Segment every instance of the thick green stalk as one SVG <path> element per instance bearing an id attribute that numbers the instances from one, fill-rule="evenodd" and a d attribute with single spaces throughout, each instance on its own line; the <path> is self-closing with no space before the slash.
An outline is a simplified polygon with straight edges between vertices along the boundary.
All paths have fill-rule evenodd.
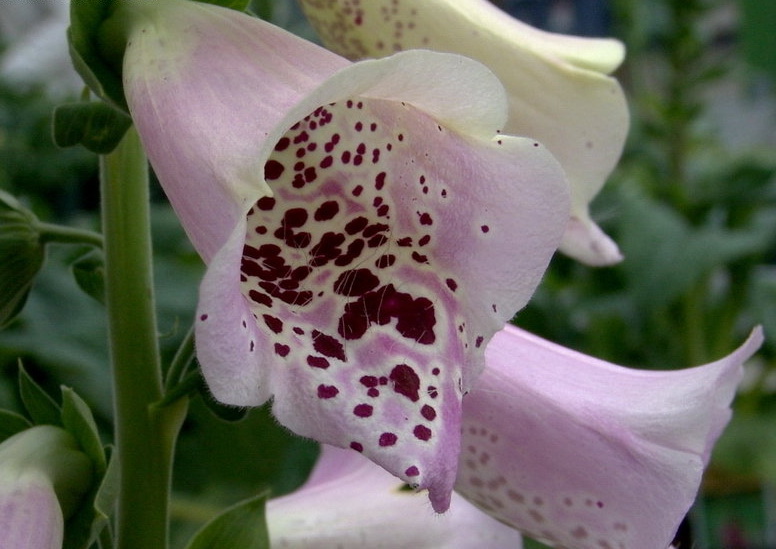
<path id="1" fill-rule="evenodd" d="M 162 549 L 167 546 L 168 530 L 168 512 L 172 456 L 176 436 L 186 408 L 185 402 L 164 408 L 151 408 L 163 395 L 154 307 L 147 162 L 136 130 L 131 128 L 115 151 L 101 158 L 101 182 L 106 281 L 106 301 L 108 310 L 110 345 L 114 387 L 115 439 L 120 465 L 120 489 L 117 512 L 117 549 Z"/>

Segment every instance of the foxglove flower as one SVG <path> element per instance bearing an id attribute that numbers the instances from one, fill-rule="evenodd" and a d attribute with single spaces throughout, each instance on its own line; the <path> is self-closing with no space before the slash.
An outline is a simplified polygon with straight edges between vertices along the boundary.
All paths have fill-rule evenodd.
<path id="1" fill-rule="evenodd" d="M 624 59 L 624 47 L 616 40 L 581 38 L 549 33 L 528 26 L 502 12 L 487 0 L 371 0 L 362 2 L 347 0 L 300 0 L 305 13 L 327 47 L 352 60 L 390 55 L 396 51 L 419 48 L 463 54 L 483 62 L 501 79 L 509 94 L 509 118 L 504 128 L 507 133 L 529 136 L 543 143 L 563 165 L 571 184 L 572 204 L 570 221 L 560 250 L 590 265 L 605 265 L 619 261 L 621 256 L 617 247 L 590 218 L 588 207 L 619 159 L 628 129 L 629 116 L 623 92 L 617 81 L 608 76 Z"/>
<path id="2" fill-rule="evenodd" d="M 410 547 L 414 549 L 520 549 L 523 543 L 519 532 L 493 519 L 454 493 L 450 509 L 445 515 L 437 515 L 430 509 L 424 496 L 405 489 L 401 482 L 357 453 L 324 445 L 321 456 L 307 482 L 294 493 L 267 502 L 267 519 L 272 547 L 291 549 L 334 547 L 345 549 Z"/>
<path id="3" fill-rule="evenodd" d="M 687 370 L 643 371 L 624 368 L 568 350 L 510 326 L 494 336 L 486 352 L 487 367 L 463 402 L 464 418 L 462 449 L 456 491 L 499 520 L 554 546 L 587 549 L 644 548 L 665 549 L 694 499 L 712 447 L 731 415 L 729 406 L 743 372 L 742 365 L 763 342 L 758 328 L 738 350 L 716 362 Z"/>
<path id="4" fill-rule="evenodd" d="M 72 436 L 61 428 L 42 424 L 12 436 L 0 444 L 0 547 L 19 549 L 61 549 L 63 540 L 65 518 L 74 510 L 80 499 L 90 488 L 92 469 L 90 460 L 78 448 Z"/>
<path id="5" fill-rule="evenodd" d="M 563 233 L 569 214 L 568 188 L 561 167 L 538 142 L 499 133 L 506 118 L 506 94 L 495 76 L 481 64 L 456 55 L 410 51 L 382 60 L 354 64 L 261 21 L 219 7 L 178 0 L 136 1 L 117 16 L 133 16 L 123 69 L 127 102 L 153 166 L 197 250 L 209 265 L 200 290 L 196 329 L 198 359 L 211 391 L 219 401 L 240 406 L 260 405 L 272 396 L 274 415 L 295 433 L 363 453 L 414 487 L 426 488 L 437 512 L 448 508 L 460 450 L 461 399 L 483 367 L 485 345 L 531 295 Z"/>

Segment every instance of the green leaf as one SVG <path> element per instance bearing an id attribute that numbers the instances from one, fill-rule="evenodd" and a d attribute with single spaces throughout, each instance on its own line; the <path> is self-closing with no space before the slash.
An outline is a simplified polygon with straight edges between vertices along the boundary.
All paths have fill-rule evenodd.
<path id="1" fill-rule="evenodd" d="M 72 266 L 72 271 L 77 284 L 85 293 L 104 305 L 105 301 L 104 257 L 101 250 L 91 250 L 75 261 Z"/>
<path id="2" fill-rule="evenodd" d="M 63 545 L 63 549 L 88 549 L 99 539 L 104 538 L 103 531 L 110 528 L 109 518 L 113 514 L 119 487 L 119 471 L 117 459 L 112 458 L 108 460 L 107 469 L 99 484 L 94 486 L 92 490 L 85 499 L 85 502 L 68 521 Z M 108 536 L 110 538 L 110 530 L 107 530 Z M 102 549 L 107 549 L 103 545 Z"/>
<path id="3" fill-rule="evenodd" d="M 14 412 L 7 410 L 0 410 L 0 442 L 1 442 L 13 435 L 32 427 L 32 424 L 24 417 Z"/>
<path id="4" fill-rule="evenodd" d="M 268 494 L 264 493 L 232 506 L 206 524 L 200 531 L 196 533 L 186 549 L 210 549 L 224 547 L 244 549 L 269 549 L 269 536 L 265 514 L 265 506 Z"/>
<path id="5" fill-rule="evenodd" d="M 103 475 L 107 466 L 104 452 L 95 421 L 88 405 L 70 388 L 62 387 L 62 406 L 61 417 L 62 425 L 75 437 L 84 453 L 92 460 L 96 468 L 95 474 L 99 476 Z"/>
<path id="6" fill-rule="evenodd" d="M 20 362 L 19 365 L 19 388 L 21 399 L 25 407 L 28 414 L 35 424 L 40 424 L 61 425 L 61 410 L 59 406 L 28 374 Z"/>
<path id="7" fill-rule="evenodd" d="M 200 0 L 204 3 L 207 3 L 220 6 L 238 11 L 245 12 L 248 8 L 251 3 L 251 0 Z"/>
<path id="8" fill-rule="evenodd" d="M 31 287 L 44 262 L 45 254 L 45 247 L 42 243 L 37 226 L 38 221 L 34 214 L 20 204 L 12 195 L 0 190 L 0 329 L 6 325 L 18 315 L 25 303 Z"/>
<path id="9" fill-rule="evenodd" d="M 70 26 L 67 33 L 73 65 L 89 87 L 97 96 L 112 103 L 122 109 L 127 111 L 121 76 L 121 62 L 123 51 L 114 51 L 112 59 L 102 55 L 105 50 L 102 46 L 103 37 L 101 31 L 102 25 L 110 16 L 115 2 L 101 1 L 73 0 L 70 4 Z"/>
<path id="10" fill-rule="evenodd" d="M 629 279 L 633 297 L 640 305 L 655 308 L 672 302 L 715 268 L 747 256 L 765 252 L 773 243 L 776 220 L 766 215 L 754 217 L 748 227 L 734 230 L 723 226 L 709 225 L 692 226 L 675 210 L 637 193 L 622 192 L 620 197 L 623 208 L 620 244 L 626 259 L 622 265 Z"/>
<path id="11" fill-rule="evenodd" d="M 98 154 L 108 154 L 116 147 L 132 123 L 130 116 L 105 102 L 93 101 L 87 102 L 70 103 L 58 106 L 54 111 L 53 122 L 53 137 L 56 144 L 61 147 L 68 147 L 78 145 L 82 145 L 89 150 Z"/>

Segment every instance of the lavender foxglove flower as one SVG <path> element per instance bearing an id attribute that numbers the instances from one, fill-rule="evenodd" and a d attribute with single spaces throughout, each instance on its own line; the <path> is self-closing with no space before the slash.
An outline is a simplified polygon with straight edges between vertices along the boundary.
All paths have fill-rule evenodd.
<path id="1" fill-rule="evenodd" d="M 191 1 L 129 1 L 117 17 L 132 16 L 123 72 L 127 102 L 153 166 L 194 245 L 209 265 L 201 287 L 196 326 L 197 352 L 207 382 L 216 399 L 232 405 L 259 405 L 273 396 L 273 412 L 280 422 L 300 435 L 361 452 L 414 487 L 426 488 L 436 511 L 448 508 L 459 454 L 462 397 L 484 366 L 483 352 L 492 335 L 528 300 L 561 238 L 569 215 L 568 189 L 561 167 L 539 142 L 500 134 L 506 116 L 506 94 L 495 76 L 481 64 L 456 55 L 410 51 L 387 59 L 354 64 L 259 20 L 222 8 Z"/>
<path id="2" fill-rule="evenodd" d="M 345 549 L 410 547 L 414 549 L 519 549 L 523 546 L 520 533 L 488 516 L 455 493 L 449 511 L 443 515 L 435 514 L 422 494 L 415 493 L 404 488 L 401 482 L 357 453 L 324 445 L 321 455 L 308 481 L 294 493 L 269 501 L 267 505 L 267 519 L 272 547 L 291 549 L 330 547 Z"/>
<path id="3" fill-rule="evenodd" d="M 18 549 L 61 549 L 64 535 L 64 522 L 90 487 L 92 468 L 90 460 L 78 448 L 72 436 L 61 428 L 48 425 L 34 427 L 12 436 L 0 443 L 0 547 Z"/>
<path id="4" fill-rule="evenodd" d="M 627 548 L 665 549 L 695 498 L 712 446 L 731 417 L 730 403 L 743 373 L 742 364 L 755 352 L 764 339 L 759 327 L 739 349 L 714 363 L 684 370 L 647 371 L 624 368 L 558 346 L 511 326 L 496 335 L 486 351 L 487 367 L 464 400 L 464 437 L 456 491 L 499 520 L 553 546 L 593 549 Z"/>
<path id="5" fill-rule="evenodd" d="M 616 244 L 590 219 L 588 204 L 598 193 L 620 157 L 629 125 L 629 116 L 624 94 L 618 82 L 608 75 L 618 67 L 624 58 L 624 47 L 616 40 L 573 37 L 541 31 L 510 17 L 487 0 L 299 0 L 305 12 L 327 47 L 353 60 L 390 55 L 397 51 L 420 48 L 463 54 L 483 62 L 499 77 L 507 90 L 509 99 L 509 118 L 503 130 L 514 135 L 527 135 L 543 143 L 563 165 L 571 184 L 572 207 L 570 221 L 561 248 L 567 254 L 591 265 L 605 265 L 619 261 L 621 256 Z"/>

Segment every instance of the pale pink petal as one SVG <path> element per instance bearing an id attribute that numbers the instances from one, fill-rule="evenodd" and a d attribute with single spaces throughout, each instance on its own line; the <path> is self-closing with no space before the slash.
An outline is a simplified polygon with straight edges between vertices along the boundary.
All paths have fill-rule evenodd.
<path id="1" fill-rule="evenodd" d="M 421 2 L 402 0 L 373 0 L 354 5 L 348 0 L 300 0 L 305 12 L 327 47 L 351 59 L 387 56 L 398 50 L 422 48 L 459 53 L 483 62 L 501 79 L 509 94 L 509 120 L 504 129 L 507 133 L 528 136 L 544 143 L 563 165 L 572 186 L 572 215 L 575 221 L 561 248 L 564 252 L 586 263 L 597 265 L 611 264 L 621 259 L 617 246 L 590 219 L 587 206 L 597 194 L 620 157 L 629 125 L 629 115 L 623 92 L 617 81 L 607 75 L 620 64 L 624 56 L 623 45 L 615 40 L 570 37 L 537 30 L 508 16 L 486 0 L 425 0 Z"/>
<path id="2" fill-rule="evenodd" d="M 454 493 L 449 511 L 443 515 L 435 514 L 424 496 L 404 489 L 399 481 L 355 452 L 324 446 L 322 454 L 308 482 L 295 493 L 267 502 L 267 517 L 272 547 L 291 549 L 334 547 L 341 549 L 391 549 L 399 547 L 417 549 L 519 549 L 523 546 L 519 532 L 495 521 Z"/>
<path id="3" fill-rule="evenodd" d="M 269 191 L 263 181 L 261 150 L 267 135 L 284 117 L 290 109 L 328 77 L 349 64 L 346 60 L 320 48 L 311 48 L 308 44 L 278 28 L 235 11 L 201 3 L 164 1 L 148 12 L 147 18 L 139 22 L 126 49 L 123 75 L 127 102 L 153 167 L 195 247 L 207 261 L 224 243 L 248 205 Z"/>
<path id="4" fill-rule="evenodd" d="M 27 471 L 14 478 L 9 478 L 8 474 L 0 473 L 0 537 L 0 547 L 18 549 L 61 549 L 64 529 L 64 521 L 60 507 L 50 479 L 36 471 Z"/>
<path id="5" fill-rule="evenodd" d="M 495 336 L 486 352 L 487 367 L 472 392 L 464 398 L 464 430 L 457 491 L 498 519 L 526 533 L 559 546 L 598 549 L 627 547 L 663 549 L 670 544 L 674 532 L 694 500 L 712 445 L 731 416 L 729 406 L 742 373 L 742 363 L 752 355 L 763 341 L 759 328 L 737 351 L 712 364 L 678 371 L 643 371 L 624 368 L 568 350 L 510 326 Z"/>

